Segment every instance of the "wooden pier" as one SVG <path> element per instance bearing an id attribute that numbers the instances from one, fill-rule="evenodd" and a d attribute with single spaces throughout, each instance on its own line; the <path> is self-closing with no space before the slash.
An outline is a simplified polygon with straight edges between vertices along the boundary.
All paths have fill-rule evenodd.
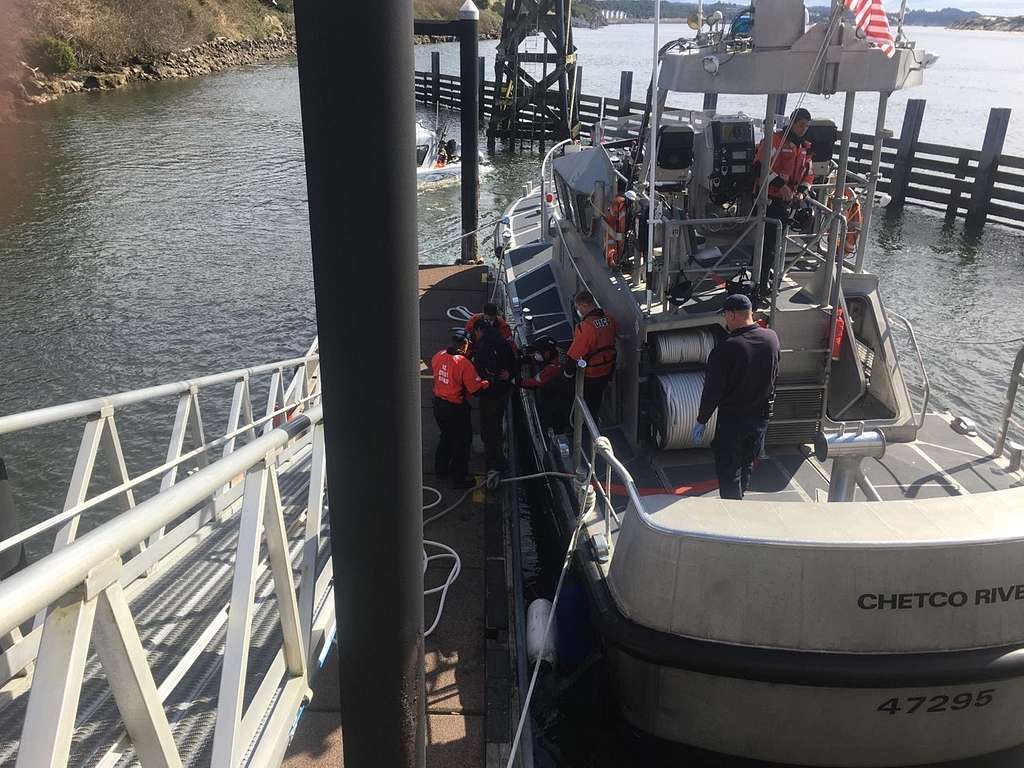
<path id="1" fill-rule="evenodd" d="M 987 221 L 1024 229 L 1024 157 L 1003 154 L 1003 145 L 1010 117 L 1010 109 L 993 108 L 979 150 L 924 142 L 919 139 L 925 112 L 925 99 L 910 99 L 907 104 L 900 134 L 883 138 L 882 160 L 878 190 L 893 197 L 889 209 L 897 209 L 908 203 L 944 212 L 947 220 L 964 219 L 969 229 L 980 229 Z M 580 93 L 578 99 L 581 135 L 588 140 L 595 124 L 605 119 L 643 114 L 645 103 L 633 100 L 633 72 L 622 71 L 618 96 L 596 96 Z M 416 99 L 423 103 L 454 109 L 459 109 L 459 77 L 441 73 L 440 53 L 432 53 L 431 70 L 415 72 Z M 518 148 L 537 148 L 542 150 L 559 139 L 558 128 L 539 111 L 527 104 L 518 110 L 517 137 L 511 144 Z M 861 175 L 868 172 L 875 139 L 871 134 L 853 133 L 849 169 Z M 484 79 L 485 59 L 479 58 L 481 119 L 488 117 L 494 109 L 497 96 L 495 82 Z M 576 69 L 577 90 L 582 87 L 583 70 L 581 66 Z M 550 104 L 557 104 L 556 93 L 552 92 Z"/>
<path id="2" fill-rule="evenodd" d="M 511 573 L 509 525 L 504 490 L 494 495 L 478 490 L 445 517 L 425 527 L 424 537 L 445 543 L 460 554 L 462 571 L 449 590 L 440 624 L 425 641 L 427 765 L 442 768 L 505 766 L 518 711 L 510 593 Z M 478 310 L 488 297 L 487 269 L 481 266 L 421 266 L 419 271 L 423 469 L 424 485 L 436 487 L 443 495 L 443 502 L 427 516 L 451 504 L 462 493 L 433 475 L 433 453 L 439 433 L 432 413 L 432 380 L 428 363 L 435 352 L 448 345 L 451 328 L 458 324 L 446 316 L 447 308 L 461 305 Z M 315 681 L 313 697 L 300 720 L 284 764 L 285 768 L 344 765 L 336 651 L 332 651 Z M 425 579 L 428 587 L 442 583 L 448 571 L 444 560 L 441 567 L 428 569 Z M 439 594 L 425 599 L 425 624 L 430 625 L 437 610 Z M 482 471 L 482 457 L 474 454 L 471 470 Z M 339 636 L 344 643 L 344 628 L 339 626 Z M 478 423 L 474 415 L 474 432 L 479 434 Z"/>

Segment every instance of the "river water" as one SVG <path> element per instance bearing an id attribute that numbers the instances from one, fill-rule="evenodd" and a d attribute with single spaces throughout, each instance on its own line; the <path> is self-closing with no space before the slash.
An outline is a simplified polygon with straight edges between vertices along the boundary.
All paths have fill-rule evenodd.
<path id="1" fill-rule="evenodd" d="M 301 354 L 315 331 L 297 81 L 294 61 L 279 61 L 186 81 L 144 85 L 107 93 L 78 95 L 24 112 L 20 122 L 0 127 L 0 415 Z M 992 429 L 1016 345 L 976 347 L 971 342 L 1024 336 L 1024 234 L 991 225 L 975 240 L 933 213 L 909 207 L 903 214 L 881 214 L 872 231 L 867 266 L 881 276 L 888 306 L 909 316 L 917 326 L 933 386 L 933 404 L 970 416 Z M 1024 35 L 920 30 L 917 39 L 940 56 L 927 85 L 910 95 L 929 99 L 922 135 L 929 141 L 979 146 L 990 106 L 1014 107 L 1006 152 L 1023 154 L 1024 83 L 1012 63 L 1024 57 Z M 0 456 L 6 458 L 23 524 L 38 521 L 60 511 L 82 428 L 76 423 L 0 438 Z M 576 31 L 587 93 L 617 96 L 620 69 L 636 70 L 634 100 L 641 100 L 648 76 L 649 25 Z M 576 765 L 654 764 L 636 757 L 628 735 L 583 725 L 571 716 L 553 729 L 549 749 L 579 756 Z M 439 245 L 459 232 L 458 185 L 421 187 L 418 211 L 421 261 L 451 264 L 458 248 Z M 494 220 L 537 173 L 537 157 L 499 154 L 489 159 L 481 192 L 481 221 Z M 130 469 L 135 473 L 160 461 L 173 416 L 173 402 L 161 410 L 119 423 Z M 458 66 L 453 45 L 419 47 L 418 69 L 429 69 L 429 52 L 440 47 L 447 72 Z M 808 106 L 817 113 L 837 118 L 841 100 L 809 99 Z M 898 131 L 905 97 L 894 95 L 888 125 Z M 722 99 L 722 106 L 759 114 L 760 104 Z M 204 414 L 212 425 L 223 424 L 224 409 L 209 403 Z M 353 279 L 359 279 L 359 254 L 349 254 Z M 870 130 L 872 119 L 859 112 L 857 129 Z M 664 40 L 683 34 L 682 28 L 665 25 Z M 42 541 L 30 547 L 30 556 L 40 555 L 48 545 Z M 484 55 L 493 55 L 494 42 L 482 44 Z"/>
<path id="2" fill-rule="evenodd" d="M 315 331 L 296 69 L 293 61 L 279 61 L 186 81 L 141 85 L 115 92 L 75 95 L 24 112 L 20 122 L 0 127 L 0 411 L 9 413 L 300 354 Z M 937 404 L 975 417 L 981 425 L 992 427 L 1014 350 L 1007 347 L 974 348 L 951 340 L 990 340 L 1022 335 L 1024 235 L 992 225 L 975 241 L 929 212 L 908 208 L 904 214 L 880 216 L 873 231 L 868 264 L 881 275 L 888 305 L 907 314 L 920 328 Z M 1015 106 L 1014 122 L 1024 114 L 1024 84 L 1009 68 L 1024 52 L 1024 36 L 923 30 L 919 37 L 941 56 L 928 84 L 917 93 L 930 99 L 923 134 L 931 140 L 979 145 L 989 106 Z M 0 454 L 7 459 L 23 520 L 40 520 L 60 508 L 77 447 L 80 425 L 0 439 Z M 637 70 L 634 99 L 641 98 L 651 26 L 638 25 L 576 31 L 587 92 L 617 95 L 618 72 L 626 66 Z M 422 262 L 451 263 L 458 248 L 437 246 L 459 232 L 458 185 L 448 184 L 419 190 L 419 231 Z M 500 153 L 488 161 L 481 193 L 481 221 L 495 219 L 537 172 L 538 158 Z M 170 432 L 170 408 L 158 418 L 121 429 L 134 470 L 164 450 L 147 437 Z M 454 46 L 442 44 L 444 68 L 457 66 Z M 894 97 L 889 125 L 899 127 L 902 98 Z M 431 45 L 417 49 L 418 68 L 428 69 Z M 1012 121 L 1007 151 L 1024 151 Z M 839 105 L 818 100 L 810 106 L 821 113 Z M 353 278 L 358 280 L 358 254 L 350 254 Z M 683 32 L 666 24 L 665 39 Z"/>

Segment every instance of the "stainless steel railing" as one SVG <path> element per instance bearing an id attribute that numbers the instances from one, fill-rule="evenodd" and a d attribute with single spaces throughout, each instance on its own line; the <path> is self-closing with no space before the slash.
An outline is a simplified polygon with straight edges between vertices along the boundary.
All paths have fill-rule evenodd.
<path id="1" fill-rule="evenodd" d="M 1000 430 L 994 448 L 994 455 L 1000 458 L 1003 454 L 1011 425 L 1024 430 L 1024 426 L 1017 422 L 1013 417 L 1016 398 L 1020 383 L 1024 377 L 1024 347 L 1023 345 L 1016 355 L 1003 404 L 1003 408 L 1000 420 Z"/>
<path id="2" fill-rule="evenodd" d="M 916 360 L 921 378 L 923 391 L 920 411 L 917 421 L 918 430 L 923 428 L 927 414 L 927 410 L 930 398 L 930 383 L 926 368 L 913 325 L 907 318 L 892 310 L 886 310 L 889 316 L 901 322 L 907 331 Z"/>

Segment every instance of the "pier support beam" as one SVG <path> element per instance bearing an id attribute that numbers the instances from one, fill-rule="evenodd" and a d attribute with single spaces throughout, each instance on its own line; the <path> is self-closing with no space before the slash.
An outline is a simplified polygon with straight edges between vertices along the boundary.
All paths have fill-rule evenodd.
<path id="1" fill-rule="evenodd" d="M 412 0 L 377 0 L 365 3 L 305 0 L 295 7 L 299 75 L 312 253 L 323 388 L 329 508 L 337 617 L 341 722 L 345 765 L 349 768 L 421 768 L 424 764 L 424 714 L 421 447 L 417 279 L 413 25 Z M 374 108 L 353 121 L 351 104 L 374 104 Z M 340 78 L 337 73 L 359 71 L 359 78 Z"/>

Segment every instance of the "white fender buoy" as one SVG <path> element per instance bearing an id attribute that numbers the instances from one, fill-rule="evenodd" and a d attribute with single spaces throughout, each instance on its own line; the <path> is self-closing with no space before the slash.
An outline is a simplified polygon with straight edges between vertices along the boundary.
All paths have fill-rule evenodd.
<path id="1" fill-rule="evenodd" d="M 552 610 L 552 602 L 542 598 L 531 601 L 527 611 L 527 656 L 531 665 L 539 662 L 546 662 L 551 666 L 555 665 L 557 656 L 556 649 L 556 625 L 553 620 L 546 640 L 544 636 Z"/>

